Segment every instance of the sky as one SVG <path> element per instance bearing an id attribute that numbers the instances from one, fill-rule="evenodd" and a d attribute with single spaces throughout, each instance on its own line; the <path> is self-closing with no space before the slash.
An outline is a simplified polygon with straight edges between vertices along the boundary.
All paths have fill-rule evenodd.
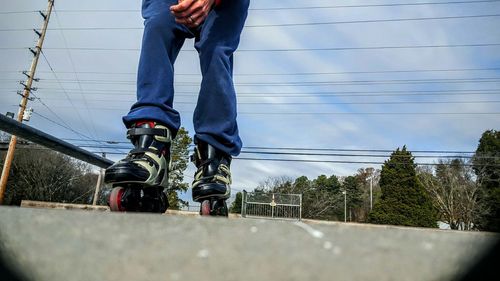
<path id="1" fill-rule="evenodd" d="M 381 164 L 345 163 L 350 162 L 383 162 L 390 153 L 376 153 L 372 150 L 393 150 L 404 145 L 411 151 L 475 151 L 482 132 L 500 127 L 500 1 L 379 0 L 347 1 L 252 0 L 248 17 L 239 48 L 234 57 L 234 80 L 238 98 L 238 120 L 245 151 L 232 162 L 233 190 L 251 190 L 270 177 L 298 177 L 304 175 L 311 179 L 324 175 L 351 176 L 360 168 L 372 167 L 381 168 Z M 140 14 L 141 1 L 125 0 L 88 1 L 66 0 L 56 1 L 36 74 L 36 99 L 28 103 L 35 112 L 27 124 L 96 153 L 107 152 L 110 159 L 119 160 L 128 152 L 124 127 L 121 120 L 135 100 L 135 83 L 141 43 L 143 21 Z M 17 112 L 20 98 L 15 92 L 22 89 L 18 81 L 25 80 L 22 70 L 28 70 L 33 56 L 28 49 L 36 44 L 37 36 L 32 29 L 40 29 L 43 18 L 35 11 L 47 9 L 47 0 L 3 0 L 0 9 L 0 113 Z M 183 125 L 193 137 L 192 115 L 201 78 L 193 40 L 187 40 L 175 64 L 175 108 L 181 112 Z M 414 153 L 418 163 L 435 163 L 442 154 Z M 185 182 L 191 182 L 195 167 L 191 164 L 185 174 Z M 104 149 L 87 146 L 102 145 L 106 141 L 120 142 Z M 267 155 L 249 153 L 254 151 L 295 153 Z M 324 155 L 320 154 L 356 154 L 360 156 Z M 265 161 L 270 158 L 294 161 Z M 259 151 L 253 147 L 272 148 Z M 358 151 L 343 152 L 338 149 Z"/>

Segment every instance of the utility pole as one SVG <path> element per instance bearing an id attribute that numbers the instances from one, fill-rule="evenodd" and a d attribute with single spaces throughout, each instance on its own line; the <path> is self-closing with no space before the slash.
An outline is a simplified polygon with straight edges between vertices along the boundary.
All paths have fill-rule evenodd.
<path id="1" fill-rule="evenodd" d="M 30 69 L 28 73 L 24 73 L 28 78 L 25 84 L 23 84 L 24 88 L 22 95 L 22 99 L 20 103 L 20 107 L 18 113 L 17 121 L 22 122 L 23 120 L 29 97 L 31 91 L 37 65 L 42 49 L 43 43 L 51 14 L 54 4 L 54 0 L 48 0 L 48 6 L 46 14 L 39 12 L 45 20 L 42 26 L 41 32 L 34 30 L 34 31 L 39 37 L 37 44 L 34 50 L 30 48 L 30 50 L 34 56 Z M 17 137 L 12 134 L 10 141 L 3 168 L 0 180 L 0 204 L 3 204 L 4 195 L 8 179 L 10 169 L 14 155 L 15 148 L 17 143 Z"/>
<path id="2" fill-rule="evenodd" d="M 372 193 L 373 185 L 373 173 L 370 178 L 370 211 L 372 210 L 373 206 L 373 191 Z"/>
<path id="3" fill-rule="evenodd" d="M 344 197 L 344 222 L 348 221 L 347 220 L 347 200 L 346 195 L 347 193 L 345 189 L 342 193 L 343 193 Z"/>
<path id="4" fill-rule="evenodd" d="M 99 173 L 96 186 L 93 200 L 93 204 L 91 205 L 97 205 L 97 203 L 101 187 L 102 183 L 103 173 L 104 173 L 104 169 L 101 168 L 99 171 Z M 104 158 L 106 157 L 106 153 L 102 153 L 102 157 Z"/>

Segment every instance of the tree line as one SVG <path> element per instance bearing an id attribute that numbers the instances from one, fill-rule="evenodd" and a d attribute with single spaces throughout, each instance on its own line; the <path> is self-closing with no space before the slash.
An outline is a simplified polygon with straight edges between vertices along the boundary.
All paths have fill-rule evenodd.
<path id="1" fill-rule="evenodd" d="M 416 166 L 412 152 L 404 146 L 395 150 L 382 166 L 381 170 L 370 168 L 359 169 L 356 174 L 344 177 L 320 175 L 315 180 L 302 176 L 295 179 L 287 177 L 269 178 L 254 189 L 255 192 L 269 193 L 302 194 L 302 218 L 343 221 L 346 216 L 348 221 L 382 224 L 425 227 L 438 227 L 438 221 L 445 223 L 452 229 L 463 230 L 483 230 L 500 232 L 500 131 L 488 130 L 482 134 L 474 156 L 467 161 L 462 158 L 441 160 L 434 166 Z M 241 193 L 238 193 L 231 207 L 231 212 L 241 212 Z M 373 193 L 370 197 L 370 186 Z M 345 213 L 344 203 L 347 207 Z"/>

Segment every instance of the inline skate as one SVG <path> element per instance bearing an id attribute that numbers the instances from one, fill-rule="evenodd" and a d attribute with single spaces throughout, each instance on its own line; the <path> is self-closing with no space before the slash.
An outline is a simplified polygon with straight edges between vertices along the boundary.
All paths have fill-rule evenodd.
<path id="1" fill-rule="evenodd" d="M 112 184 L 113 188 L 108 199 L 108 204 L 112 211 L 149 212 L 160 213 L 164 213 L 168 207 L 168 200 L 164 190 L 168 187 L 168 176 L 170 161 L 170 149 L 172 137 L 169 129 L 163 125 L 153 122 L 136 122 L 127 132 L 127 138 L 130 139 L 134 147 L 128 154 L 126 158 L 119 161 L 106 169 L 104 180 L 106 184 Z"/>
<path id="2" fill-rule="evenodd" d="M 228 210 L 226 201 L 230 196 L 231 175 L 230 170 L 231 156 L 226 154 L 209 144 L 199 140 L 195 140 L 196 146 L 194 153 L 191 158 L 197 168 L 192 186 L 192 193 L 193 201 L 200 202 L 200 215 L 205 216 L 228 216 Z"/>

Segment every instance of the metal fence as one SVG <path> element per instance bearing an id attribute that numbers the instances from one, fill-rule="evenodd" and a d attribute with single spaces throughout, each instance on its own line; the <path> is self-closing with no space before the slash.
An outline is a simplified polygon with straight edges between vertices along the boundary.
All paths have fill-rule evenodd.
<path id="1" fill-rule="evenodd" d="M 200 204 L 190 204 L 182 206 L 180 210 L 182 211 L 193 212 L 199 212 L 200 210 Z"/>
<path id="2" fill-rule="evenodd" d="M 251 192 L 243 191 L 242 206 L 242 217 L 261 217 L 277 219 L 282 219 L 301 220 L 302 202 L 302 194 L 285 194 L 273 193 Z"/>

